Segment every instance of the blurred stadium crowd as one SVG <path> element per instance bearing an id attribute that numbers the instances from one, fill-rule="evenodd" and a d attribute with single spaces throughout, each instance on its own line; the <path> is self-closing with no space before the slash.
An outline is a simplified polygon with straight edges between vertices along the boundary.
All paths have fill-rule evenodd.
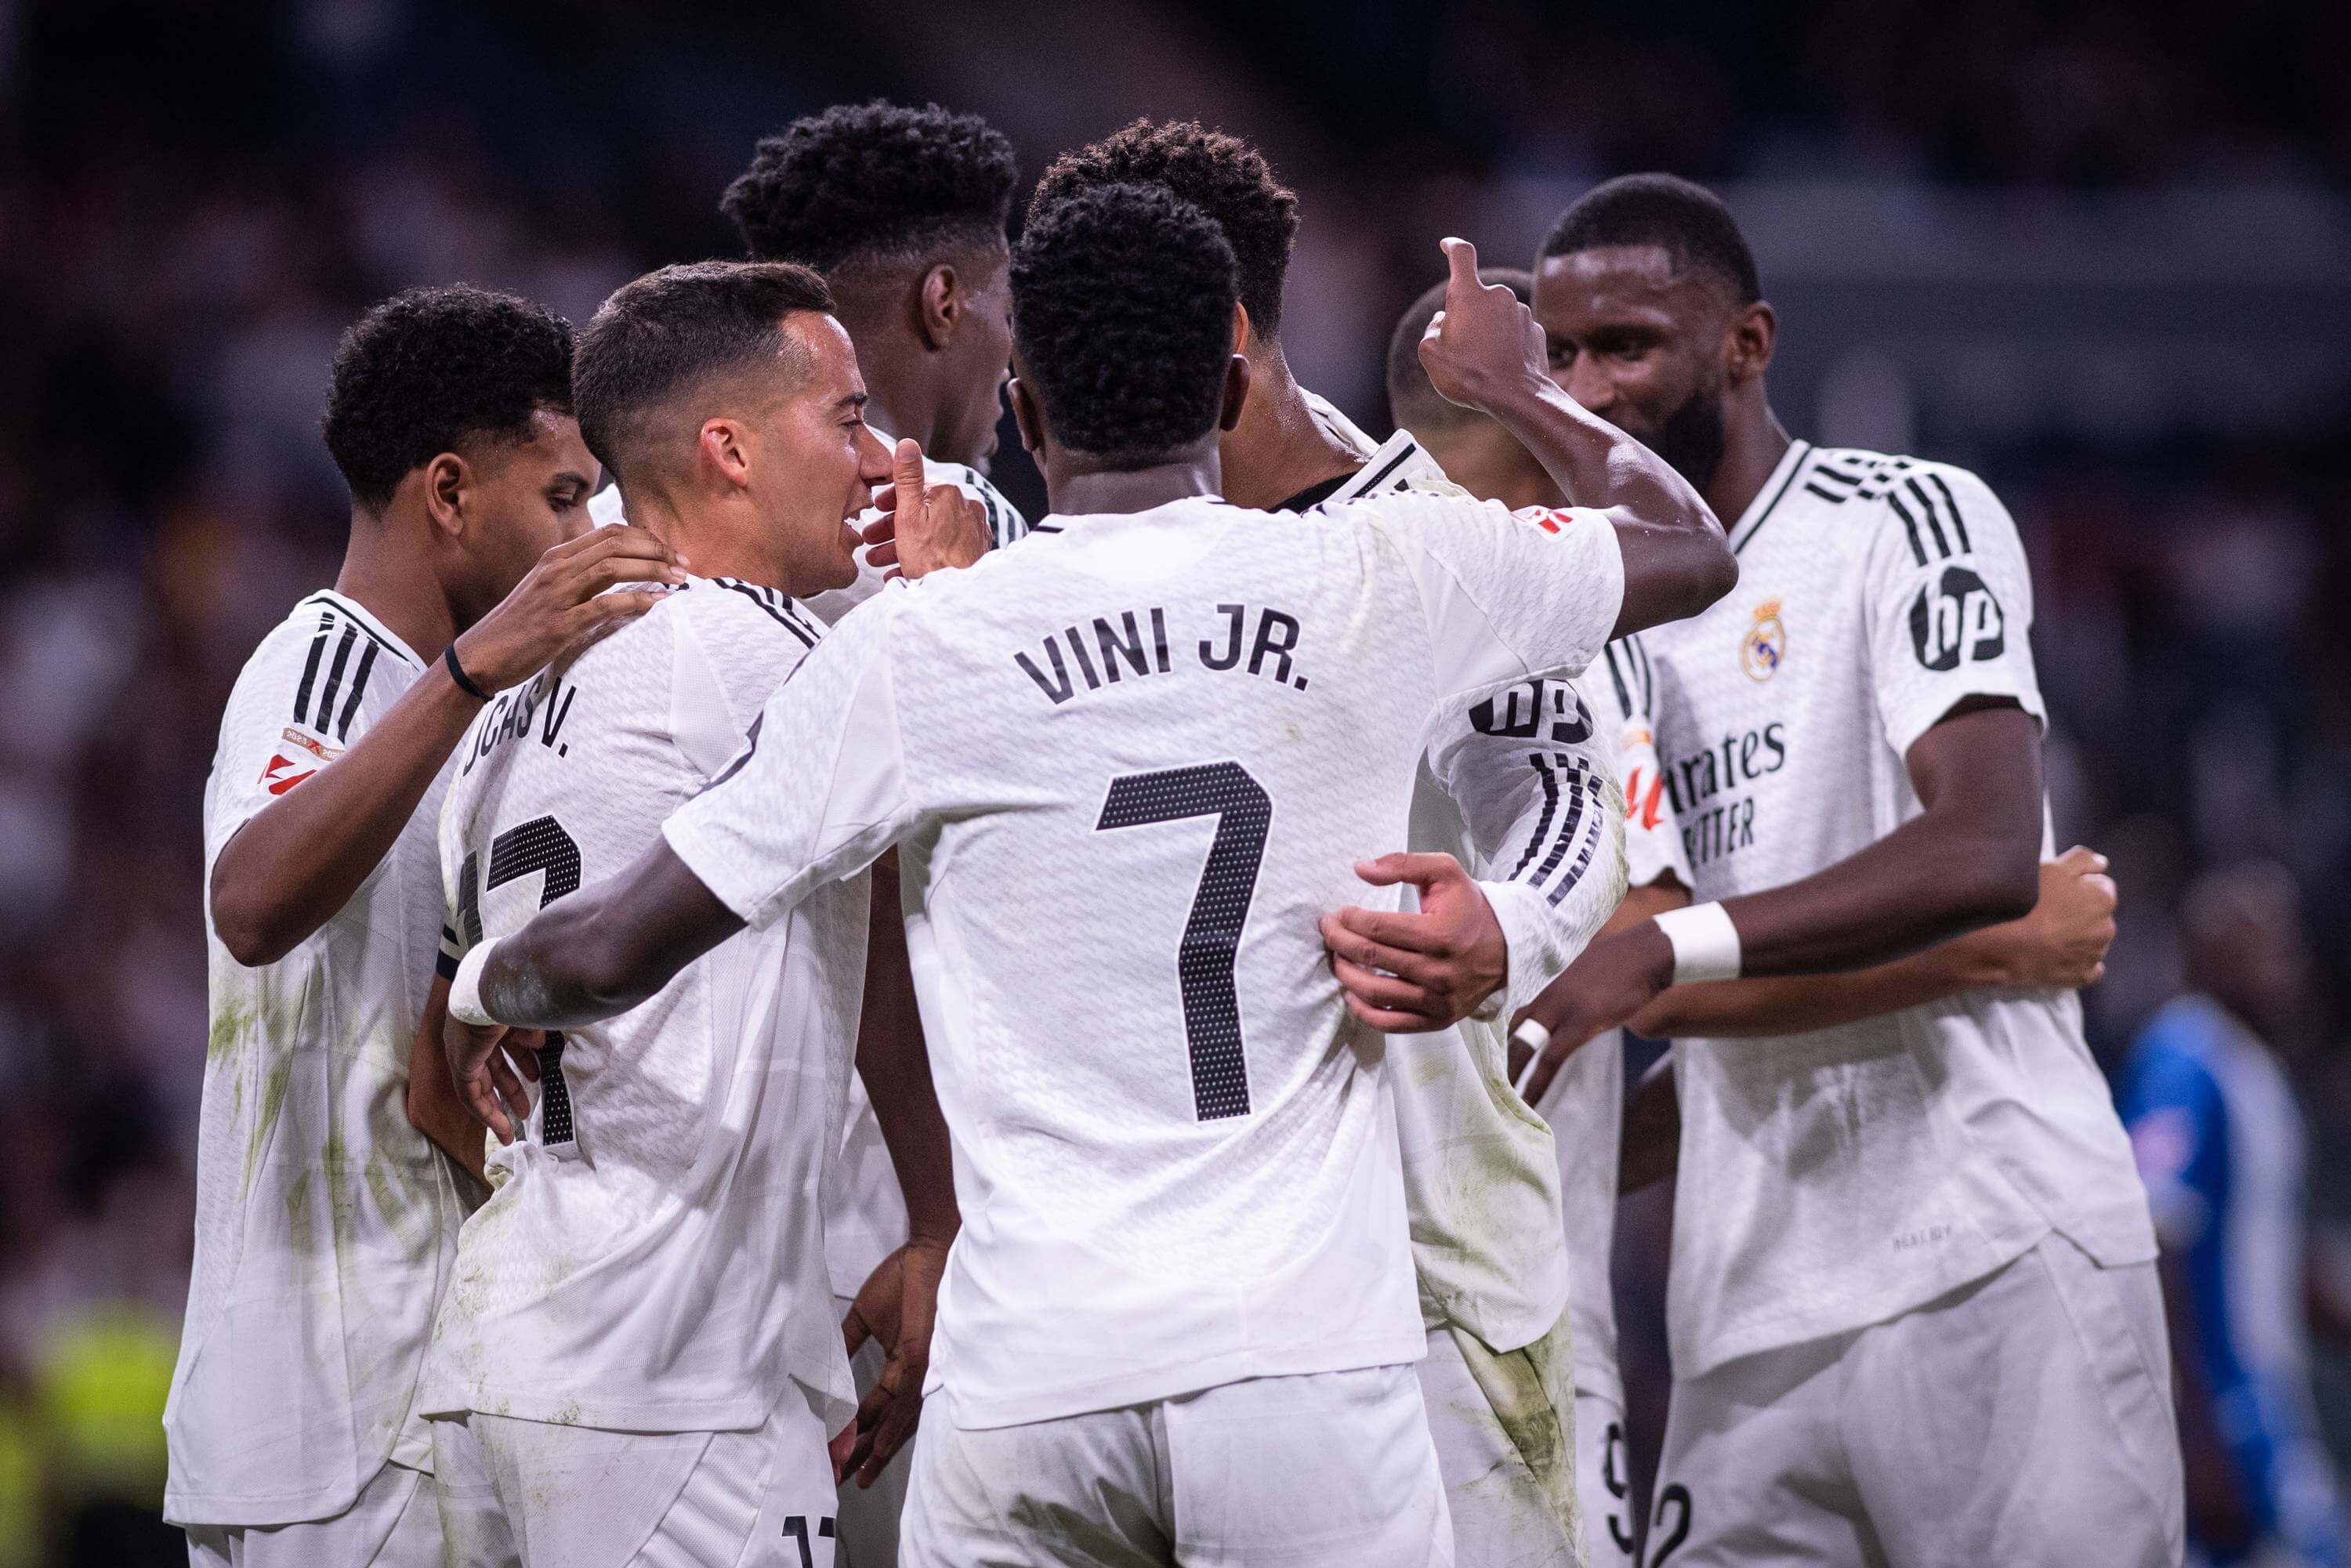
<path id="1" fill-rule="evenodd" d="M 2351 9 L 2311 4 L 1792 4 L 1601 5 L 1057 0 L 1023 7 L 789 8 L 681 32 L 659 6 L 360 0 L 225 6 L 197 0 L 0 0 L 0 263 L 14 324 L 0 333 L 0 1563 L 178 1561 L 177 1532 L 152 1535 L 164 1459 L 159 1416 L 185 1292 L 205 1008 L 197 810 L 222 702 L 242 660 L 293 599 L 333 576 L 348 507 L 316 428 L 334 338 L 361 307 L 404 285 L 464 278 L 516 288 L 583 321 L 608 289 L 650 264 L 726 251 L 715 198 L 762 131 L 831 100 L 881 94 L 985 112 L 1015 139 L 1026 169 L 1138 113 L 1197 115 L 1258 140 L 1301 193 L 1305 222 L 1283 331 L 1300 378 L 1382 432 L 1381 346 L 1404 304 L 1440 273 L 1437 235 L 1468 234 L 1490 261 L 1520 262 L 1558 207 L 1602 174 L 1656 166 L 1717 182 L 1749 230 L 1784 329 L 1775 399 L 1801 434 L 1963 461 L 2001 491 L 2033 548 L 2058 835 L 2109 852 L 2123 890 L 2122 935 L 2090 1009 L 2107 1061 L 2183 985 L 2179 898 L 2200 869 L 2274 860 L 2298 884 L 2312 962 L 2270 1026 L 2311 1127 L 2318 1293 L 2351 1295 Z M 1619 1232 L 1627 1367 L 1653 1442 L 1665 1386 L 1658 1312 L 1667 1195 L 1645 1195 Z M 2321 1413 L 2351 1453 L 2351 1359 L 2321 1354 Z M 1008 430 L 998 479 L 1035 516 L 1042 497 Z"/>

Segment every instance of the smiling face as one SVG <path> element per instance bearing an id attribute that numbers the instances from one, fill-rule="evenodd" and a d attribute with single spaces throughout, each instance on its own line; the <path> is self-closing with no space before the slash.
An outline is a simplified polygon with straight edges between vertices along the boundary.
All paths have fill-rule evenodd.
<path id="1" fill-rule="evenodd" d="M 1661 244 L 1593 247 L 1542 258 L 1536 274 L 1531 308 L 1546 336 L 1552 375 L 1577 402 L 1656 451 L 1703 493 L 1710 485 L 1724 452 L 1723 402 L 1735 377 L 1747 370 L 1740 329 L 1756 306 L 1740 306 L 1725 282 L 1701 267 L 1676 267 L 1671 253 Z"/>
<path id="2" fill-rule="evenodd" d="M 866 392 L 848 332 L 830 315 L 796 311 L 781 326 L 789 347 L 778 363 L 799 368 L 786 390 L 746 422 L 753 445 L 749 490 L 765 526 L 763 545 L 775 565 L 773 581 L 797 596 L 849 585 L 856 578 L 857 533 L 849 522 L 871 505 L 872 488 L 890 478 L 890 455 L 863 422 Z"/>

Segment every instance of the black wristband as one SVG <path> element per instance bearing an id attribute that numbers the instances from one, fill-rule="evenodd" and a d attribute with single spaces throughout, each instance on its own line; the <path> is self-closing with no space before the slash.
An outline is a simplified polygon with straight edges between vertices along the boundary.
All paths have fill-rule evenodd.
<path id="1" fill-rule="evenodd" d="M 479 701 L 486 703 L 491 700 L 491 694 L 482 689 L 467 674 L 460 662 L 453 641 L 444 649 L 444 662 L 452 679 L 462 691 Z"/>

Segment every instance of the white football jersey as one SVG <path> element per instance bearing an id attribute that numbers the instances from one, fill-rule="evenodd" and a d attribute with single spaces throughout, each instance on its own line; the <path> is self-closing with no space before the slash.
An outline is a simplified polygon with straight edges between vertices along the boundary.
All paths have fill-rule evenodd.
<path id="1" fill-rule="evenodd" d="M 1817 1033 L 1763 1040 L 1680 1040 L 1675 1051 L 1682 1126 L 1669 1316 L 1676 1375 L 1694 1377 L 1739 1355 L 1882 1322 L 1998 1269 L 2054 1228 L 2107 1266 L 2155 1256 L 2147 1203 L 2106 1086 L 2085 1045 L 2072 992 L 1977 991 Z M 1976 476 L 1944 464 L 1794 443 L 1729 536 L 1742 570 L 1738 590 L 1701 615 L 1646 634 L 1657 680 L 1656 733 L 1665 786 L 1678 819 L 1696 898 L 1708 901 L 1782 886 L 1849 857 L 1920 811 L 1904 762 L 1910 745 L 1967 697 L 2006 697 L 2046 723 L 2029 645 L 2033 588 L 2012 519 Z"/>
<path id="2" fill-rule="evenodd" d="M 904 1199 L 862 1080 L 852 1073 L 849 1084 L 849 1104 L 839 1155 L 827 1176 L 827 1257 L 834 1291 L 841 1298 L 852 1297 L 884 1258 L 906 1241 L 908 1229 Z M 1020 511 L 976 468 L 925 458 L 925 478 L 932 484 L 954 484 L 986 507 L 994 546 L 1000 549 L 1026 536 L 1029 527 Z M 846 588 L 820 592 L 800 602 L 803 608 L 829 626 L 880 591 L 885 582 L 884 569 L 872 565 L 866 547 L 858 548 L 858 580 Z M 590 498 L 591 519 L 599 526 L 625 520 L 619 486 L 611 485 Z M 869 425 L 883 445 L 894 447 L 894 437 Z M 870 511 L 860 517 L 861 526 L 879 514 Z"/>
<path id="3" fill-rule="evenodd" d="M 769 703 L 751 760 L 670 820 L 668 841 L 720 898 L 757 927 L 899 842 L 914 967 L 939 1096 L 954 1139 L 962 1226 L 941 1294 L 933 1365 L 960 1426 L 1010 1425 L 1152 1400 L 1235 1380 L 1410 1362 L 1423 1354 L 1383 1038 L 1351 1026 L 1316 925 L 1325 911 L 1383 900 L 1353 866 L 1403 841 L 1423 728 L 1437 705 L 1464 692 L 1588 663 L 1609 634 L 1623 596 L 1622 563 L 1607 520 L 1589 512 L 1512 514 L 1478 503 L 1399 496 L 1331 515 L 1272 516 L 1196 497 L 1136 515 L 1047 518 L 1022 547 L 883 596 L 844 622 Z M 1488 884 L 1514 953 L 1541 943 L 1551 883 Z"/>
<path id="4" fill-rule="evenodd" d="M 1438 1030 L 1389 1040 L 1410 1230 L 1425 1324 L 1458 1323 L 1496 1350 L 1514 1350 L 1551 1332 L 1569 1303 L 1571 1281 L 1581 1266 L 1560 1223 L 1559 1151 L 1547 1124 L 1518 1095 L 1508 1077 L 1507 1009 Z M 1513 990 L 1531 996 L 1579 953 L 1622 898 L 1624 855 L 1608 735 L 1599 735 L 1574 683 L 1555 676 L 1461 694 L 1431 713 L 1411 808 L 1408 849 L 1451 853 L 1478 877 L 1544 876 L 1550 939 L 1546 951 L 1513 951 Z M 1309 407 L 1329 429 L 1365 455 L 1365 465 L 1321 504 L 1326 511 L 1363 498 L 1405 493 L 1465 497 L 1405 429 L 1375 444 L 1326 400 L 1308 392 Z"/>
<path id="5" fill-rule="evenodd" d="M 446 772 L 345 907 L 280 960 L 254 968 L 236 963 L 206 919 L 211 1019 L 199 1131 L 195 1249 L 187 1314 L 164 1424 L 171 1455 L 165 1513 L 173 1522 L 264 1525 L 328 1518 L 346 1510 L 389 1457 L 430 1470 L 430 1440 L 414 1402 L 434 1309 L 462 1213 L 450 1172 L 404 1112 L 410 1051 L 429 990 L 440 904 L 432 840 Z M 354 601 L 326 591 L 302 601 L 249 658 L 227 703 L 204 807 L 206 868 L 248 819 L 343 756 L 423 671 L 416 655 Z"/>
<path id="6" fill-rule="evenodd" d="M 639 1007 L 565 1036 L 559 1052 L 543 1054 L 540 1091 L 520 1137 L 489 1155 L 493 1196 L 465 1225 L 435 1335 L 427 1407 L 637 1431 L 756 1427 L 792 1377 L 849 1413 L 850 1384 L 823 1259 L 822 1186 L 841 1125 L 862 998 L 868 917 L 866 882 L 831 883 L 782 919 L 720 943 Z M 442 821 L 441 849 L 452 960 L 468 946 L 516 931 L 541 906 L 626 868 L 654 842 L 662 821 L 738 758 L 764 702 L 823 635 L 821 626 L 776 589 L 695 578 L 635 622 L 492 703 L 466 735 Z"/>
<path id="7" fill-rule="evenodd" d="M 1538 1107 L 1554 1132 L 1565 1237 L 1571 1261 L 1570 1317 L 1573 1334 L 1575 1389 L 1622 1402 L 1611 1271 L 1625 1099 L 1623 1035 L 1612 1029 L 1578 1048 L 1553 1078 Z M 1611 744 L 1623 789 L 1627 882 L 1632 887 L 1652 884 L 1669 873 L 1687 888 L 1689 879 L 1677 824 L 1659 777 L 1653 729 L 1655 669 L 1640 634 L 1612 642 L 1579 685 L 1590 695 L 1597 729 Z"/>

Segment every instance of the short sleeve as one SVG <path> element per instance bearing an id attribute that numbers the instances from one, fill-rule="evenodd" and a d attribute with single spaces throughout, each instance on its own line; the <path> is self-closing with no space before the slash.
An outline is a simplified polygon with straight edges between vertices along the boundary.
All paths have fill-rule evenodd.
<path id="1" fill-rule="evenodd" d="M 225 708 L 206 819 L 207 862 L 254 816 L 338 760 L 366 728 L 364 707 L 380 660 L 396 659 L 362 629 L 329 608 L 320 608 L 314 621 L 290 622 L 274 630 L 246 664 Z"/>
<path id="2" fill-rule="evenodd" d="M 1539 674 L 1579 674 L 1597 657 L 1618 620 L 1624 594 L 1624 568 L 1614 528 L 1602 512 L 1582 508 L 1508 510 L 1497 503 L 1408 493 L 1334 508 L 1334 513 L 1359 511 L 1397 547 L 1416 583 L 1435 655 L 1437 690 L 1446 696 Z"/>
<path id="3" fill-rule="evenodd" d="M 891 631 L 904 601 L 890 594 L 822 640 L 772 695 L 751 728 L 746 747 L 700 795 L 671 815 L 663 831 L 671 848 L 721 901 L 753 927 L 765 927 L 820 885 L 860 872 L 906 831 L 914 820 L 888 653 Z"/>
<path id="4" fill-rule="evenodd" d="M 1638 636 L 1628 636 L 1609 643 L 1581 685 L 1589 692 L 1624 794 L 1628 885 L 1649 886 L 1670 873 L 1686 889 L 1695 885 L 1656 747 L 1657 684 L 1649 653 Z"/>
<path id="5" fill-rule="evenodd" d="M 1509 981 L 1499 1003 L 1505 1017 L 1526 1004 L 1581 952 L 1622 900 L 1625 885 L 1621 799 L 1606 770 L 1596 716 L 1569 680 L 1541 677 L 1484 688 L 1438 705 L 1426 756 L 1430 772 L 1461 813 L 1474 855 L 1471 867 L 1506 935 L 1510 956 Z"/>
<path id="6" fill-rule="evenodd" d="M 1909 470 L 1886 495 L 1889 514 L 1866 559 L 1865 608 L 1875 690 L 1885 734 L 1899 755 L 1967 698 L 2009 697 L 2045 725 L 2046 716 L 2028 642 L 2032 615 L 2032 583 L 2021 540 L 2010 514 L 1981 481 L 1967 471 L 1930 465 Z"/>

